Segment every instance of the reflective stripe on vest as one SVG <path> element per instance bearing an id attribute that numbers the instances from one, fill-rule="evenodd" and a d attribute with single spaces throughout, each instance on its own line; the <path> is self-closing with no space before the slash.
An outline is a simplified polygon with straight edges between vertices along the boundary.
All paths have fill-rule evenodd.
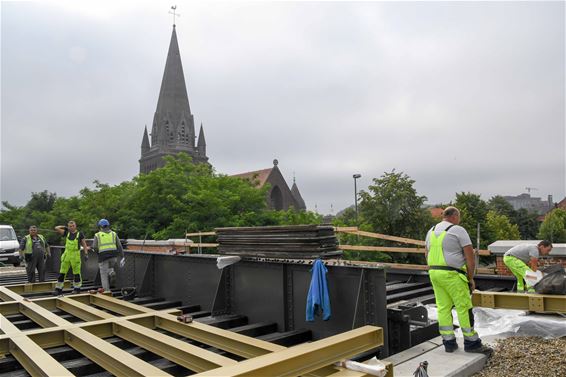
<path id="1" fill-rule="evenodd" d="M 98 232 L 95 236 L 97 237 L 98 247 L 98 252 L 100 253 L 108 251 L 115 251 L 117 250 L 116 245 L 116 240 L 117 236 L 115 232 L 112 231 L 107 233 L 105 232 Z"/>
<path id="2" fill-rule="evenodd" d="M 29 234 L 25 236 L 26 240 L 25 248 L 24 253 L 27 254 L 31 254 L 33 251 L 33 242 L 30 235 Z M 42 235 L 38 234 L 38 236 L 41 242 L 44 249 L 46 245 L 44 237 Z"/>
<path id="3" fill-rule="evenodd" d="M 70 253 L 75 252 L 79 252 L 80 248 L 79 247 L 79 240 L 80 232 L 76 231 L 76 236 L 74 240 L 70 240 L 69 237 L 71 234 L 69 231 L 66 237 L 65 250 L 65 251 Z"/>

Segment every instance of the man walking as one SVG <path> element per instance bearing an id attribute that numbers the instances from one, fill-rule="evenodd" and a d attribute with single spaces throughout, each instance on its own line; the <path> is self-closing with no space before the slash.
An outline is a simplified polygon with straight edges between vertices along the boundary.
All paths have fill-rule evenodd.
<path id="1" fill-rule="evenodd" d="M 73 293 L 80 293 L 80 289 L 82 285 L 81 268 L 81 263 L 80 246 L 82 246 L 86 258 L 88 258 L 88 248 L 83 234 L 77 230 L 76 222 L 72 221 L 69 221 L 67 226 L 56 226 L 55 230 L 65 238 L 65 249 L 61 256 L 60 273 L 54 294 L 61 295 L 63 290 L 65 277 L 70 267 L 71 268 L 74 276 L 73 283 Z"/>
<path id="2" fill-rule="evenodd" d="M 442 337 L 446 352 L 454 352 L 458 347 L 454 333 L 452 307 L 455 307 L 464 339 L 464 352 L 491 354 L 492 349 L 482 344 L 481 340 L 474 328 L 474 320 L 470 292 L 475 289 L 474 275 L 475 266 L 474 253 L 471 240 L 466 230 L 460 226 L 460 213 L 458 209 L 450 206 L 443 211 L 443 221 L 431 228 L 426 237 L 426 257 L 429 268 L 429 275 L 434 291 L 438 315 L 439 331 Z"/>
<path id="3" fill-rule="evenodd" d="M 45 259 L 50 253 L 49 246 L 43 235 L 38 234 L 37 226 L 33 225 L 28 228 L 29 233 L 20 241 L 20 253 L 21 259 L 25 261 L 26 265 L 27 278 L 29 283 L 35 283 L 35 270 L 37 269 L 39 277 L 39 282 L 45 282 L 45 272 L 44 263 Z"/>
<path id="4" fill-rule="evenodd" d="M 517 279 L 517 293 L 524 293 L 525 289 L 524 284 L 524 278 L 527 272 L 533 272 L 538 270 L 538 259 L 541 255 L 544 256 L 548 255 L 552 251 L 552 242 L 545 240 L 538 242 L 538 245 L 525 243 L 514 246 L 505 253 L 503 259 L 505 264 Z M 528 287 L 528 293 L 534 293 L 535 291 L 534 287 Z"/>
<path id="5" fill-rule="evenodd" d="M 98 253 L 98 262 L 102 287 L 106 291 L 110 291 L 110 276 L 114 276 L 115 272 L 114 268 L 116 264 L 118 253 L 121 256 L 120 265 L 122 268 L 125 262 L 122 245 L 121 245 L 120 240 L 116 233 L 110 229 L 110 222 L 106 219 L 101 219 L 98 223 L 100 231 L 96 233 L 93 242 L 93 250 Z"/>

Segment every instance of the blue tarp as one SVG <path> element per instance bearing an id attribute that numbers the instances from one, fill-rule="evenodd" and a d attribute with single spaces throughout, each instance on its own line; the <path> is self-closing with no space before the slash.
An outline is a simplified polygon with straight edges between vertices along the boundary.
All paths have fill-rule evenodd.
<path id="1" fill-rule="evenodd" d="M 314 321 L 314 316 L 322 313 L 322 317 L 325 321 L 331 318 L 331 309 L 328 289 L 326 275 L 328 271 L 321 260 L 316 259 L 311 270 L 312 276 L 309 291 L 307 296 L 306 313 L 306 321 Z"/>

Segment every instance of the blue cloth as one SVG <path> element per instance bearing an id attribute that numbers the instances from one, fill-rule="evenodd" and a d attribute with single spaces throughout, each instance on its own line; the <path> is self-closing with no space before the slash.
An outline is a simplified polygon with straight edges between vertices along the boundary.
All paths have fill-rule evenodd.
<path id="1" fill-rule="evenodd" d="M 314 321 L 314 316 L 322 313 L 322 317 L 325 321 L 331 318 L 331 309 L 328 289 L 326 277 L 327 269 L 321 260 L 316 259 L 311 270 L 312 276 L 309 291 L 307 296 L 306 313 L 306 321 Z"/>

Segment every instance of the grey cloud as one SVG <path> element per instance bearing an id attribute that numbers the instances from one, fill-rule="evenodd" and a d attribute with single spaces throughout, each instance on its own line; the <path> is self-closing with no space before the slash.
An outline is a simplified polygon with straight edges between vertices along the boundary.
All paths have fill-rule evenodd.
<path id="1" fill-rule="evenodd" d="M 520 194 L 526 186 L 538 187 L 537 196 L 554 195 L 557 200 L 565 195 L 564 114 L 564 3 L 440 3 L 179 3 L 178 35 L 191 106 L 197 124 L 204 123 L 210 159 L 217 171 L 229 174 L 269 167 L 275 157 L 289 182 L 294 174 L 309 208 L 329 213 L 332 202 L 335 212 L 353 202 L 353 172 L 362 172 L 361 189 L 385 171 L 395 168 L 415 178 L 418 191 L 432 203 L 450 201 L 458 191 L 480 192 L 485 199 L 496 194 Z M 92 16 L 84 4 L 79 12 L 47 3 L 2 3 L 2 200 L 23 204 L 31 191 L 52 190 L 61 195 L 72 195 L 95 179 L 115 184 L 136 175 L 143 127 L 152 121 L 171 30 L 165 10 L 153 3 L 129 8 L 120 3 L 117 15 L 99 10 Z M 100 147 L 100 135 L 108 135 L 103 151 Z M 38 169 L 33 177 L 24 172 L 31 168 Z"/>

